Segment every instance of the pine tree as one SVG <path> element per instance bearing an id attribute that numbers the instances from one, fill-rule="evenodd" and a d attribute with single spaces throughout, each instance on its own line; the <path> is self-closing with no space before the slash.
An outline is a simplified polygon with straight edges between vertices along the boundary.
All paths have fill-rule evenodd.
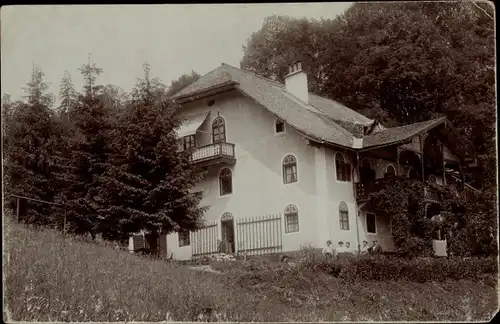
<path id="1" fill-rule="evenodd" d="M 64 149 L 63 129 L 50 107 L 53 102 L 53 96 L 46 93 L 47 85 L 43 79 L 44 75 L 40 69 L 33 67 L 32 76 L 25 89 L 27 102 L 19 102 L 12 104 L 7 101 L 5 103 L 9 111 L 8 118 L 8 125 L 4 130 L 5 140 L 4 155 L 6 186 L 8 205 L 14 209 L 14 200 L 10 199 L 11 194 L 19 195 L 51 202 L 58 201 L 60 189 L 62 185 L 60 174 L 62 170 L 61 153 Z M 42 225 L 52 224 L 56 221 L 54 212 L 50 206 L 32 202 L 24 203 L 23 220 L 27 222 Z"/>
<path id="2" fill-rule="evenodd" d="M 105 218 L 100 228 L 106 238 L 111 239 L 125 238 L 131 233 L 143 230 L 150 233 L 169 232 L 181 229 L 194 229 L 198 227 L 204 210 L 198 207 L 201 195 L 189 192 L 199 179 L 199 175 L 195 174 L 186 153 L 177 151 L 175 129 L 178 125 L 173 104 L 163 97 L 154 96 L 157 92 L 158 80 L 151 82 L 149 65 L 144 64 L 144 77 L 138 81 L 133 91 L 133 98 L 120 123 L 114 137 L 118 139 L 111 161 L 112 167 L 102 178 L 98 199 L 101 206 L 100 213 Z"/>
<path id="3" fill-rule="evenodd" d="M 149 100 L 158 100 L 166 94 L 167 89 L 166 85 L 163 84 L 158 77 L 151 78 L 150 76 L 151 68 L 148 62 L 143 63 L 144 77 L 138 79 L 137 83 L 134 87 L 131 94 L 132 100 L 136 102 L 142 101 L 143 102 L 149 102 Z"/>
<path id="4" fill-rule="evenodd" d="M 95 234 L 99 223 L 98 204 L 94 198 L 97 194 L 99 177 L 107 170 L 107 158 L 111 151 L 110 133 L 113 129 L 113 124 L 109 111 L 100 99 L 99 92 L 103 87 L 96 84 L 97 76 L 102 73 L 102 69 L 91 63 L 89 55 L 89 61 L 79 69 L 85 81 L 84 86 L 84 93 L 79 96 L 72 119 L 76 129 L 71 145 L 72 184 L 66 191 L 66 196 L 70 207 L 68 214 L 69 229 L 77 234 L 86 233 Z"/>
<path id="5" fill-rule="evenodd" d="M 74 88 L 74 85 L 71 74 L 67 71 L 65 71 L 62 79 L 60 85 L 60 93 L 59 91 L 60 99 L 60 104 L 58 108 L 58 113 L 67 121 L 71 121 L 71 114 L 76 104 L 77 100 L 77 92 Z"/>

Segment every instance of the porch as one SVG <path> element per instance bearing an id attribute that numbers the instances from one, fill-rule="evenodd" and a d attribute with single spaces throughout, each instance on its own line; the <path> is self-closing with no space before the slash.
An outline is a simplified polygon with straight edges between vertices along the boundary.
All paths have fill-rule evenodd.
<path id="1" fill-rule="evenodd" d="M 356 183 L 356 199 L 359 204 L 366 201 L 371 193 L 379 192 L 384 189 L 398 181 L 405 181 L 409 179 L 402 176 L 394 176 L 392 177 L 388 177 L 377 179 L 372 182 L 364 183 L 360 182 Z M 429 186 L 424 186 L 424 200 L 430 202 L 439 202 L 440 200 L 437 191 L 433 189 Z M 413 181 L 418 181 L 417 179 Z"/>

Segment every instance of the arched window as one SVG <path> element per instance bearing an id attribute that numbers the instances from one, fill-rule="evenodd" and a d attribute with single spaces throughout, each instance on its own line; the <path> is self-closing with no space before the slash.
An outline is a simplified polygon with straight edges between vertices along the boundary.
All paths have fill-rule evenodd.
<path id="1" fill-rule="evenodd" d="M 226 141 L 225 120 L 221 117 L 217 117 L 213 122 L 212 127 L 213 139 L 213 143 L 217 143 L 224 142 Z"/>
<path id="2" fill-rule="evenodd" d="M 232 192 L 232 173 L 230 169 L 226 168 L 224 168 L 220 173 L 219 178 L 220 194 L 221 196 L 231 194 Z"/>
<path id="3" fill-rule="evenodd" d="M 336 177 L 338 181 L 350 181 L 351 179 L 351 171 L 350 164 L 344 160 L 344 156 L 340 153 L 336 153 L 335 158 Z"/>
<path id="4" fill-rule="evenodd" d="M 348 208 L 347 204 L 343 201 L 339 203 L 339 215 L 340 229 L 343 230 L 349 230 L 349 219 Z"/>
<path id="5" fill-rule="evenodd" d="M 392 165 L 388 165 L 386 169 L 386 176 L 389 177 L 394 177 L 396 175 L 396 171 L 394 167 Z"/>
<path id="6" fill-rule="evenodd" d="M 297 162 L 295 157 L 291 155 L 289 155 L 284 158 L 283 163 L 283 180 L 285 184 L 290 183 L 297 182 L 298 177 L 297 176 Z"/>
<path id="7" fill-rule="evenodd" d="M 275 132 L 276 134 L 283 133 L 285 130 L 285 126 L 284 122 L 280 120 L 276 120 L 275 125 Z"/>
<path id="8" fill-rule="evenodd" d="M 286 207 L 284 212 L 285 218 L 285 232 L 288 233 L 297 232 L 299 231 L 299 227 L 298 210 L 296 206 L 291 204 Z"/>
<path id="9" fill-rule="evenodd" d="M 231 213 L 227 212 L 226 212 L 222 214 L 221 219 L 222 222 L 226 221 L 230 221 L 234 219 L 233 215 Z"/>

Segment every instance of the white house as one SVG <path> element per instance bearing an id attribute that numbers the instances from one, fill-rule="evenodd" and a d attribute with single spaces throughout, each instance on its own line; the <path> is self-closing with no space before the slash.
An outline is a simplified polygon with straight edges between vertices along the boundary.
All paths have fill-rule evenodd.
<path id="1" fill-rule="evenodd" d="M 351 249 L 356 250 L 363 241 L 378 241 L 383 250 L 390 251 L 394 249 L 391 237 L 390 215 L 378 215 L 365 208 L 363 201 L 370 190 L 377 190 L 384 181 L 403 176 L 441 183 L 453 180 L 452 174 L 466 159 L 464 145 L 449 122 L 444 118 L 393 128 L 387 128 L 333 100 L 308 92 L 307 76 L 298 62 L 291 66 L 284 85 L 226 64 L 221 65 L 175 95 L 174 100 L 181 106 L 180 113 L 184 121 L 178 132 L 181 149 L 192 149 L 192 162 L 208 173 L 194 190 L 203 192 L 202 205 L 210 207 L 205 216 L 207 227 L 197 232 L 175 233 L 166 236 L 166 252 L 176 259 L 188 259 L 194 256 L 217 251 L 219 241 L 225 241 L 231 252 L 260 253 L 284 252 L 297 250 L 306 245 L 321 248 L 326 240 L 350 242 Z M 434 201 L 429 193 L 429 204 Z"/>

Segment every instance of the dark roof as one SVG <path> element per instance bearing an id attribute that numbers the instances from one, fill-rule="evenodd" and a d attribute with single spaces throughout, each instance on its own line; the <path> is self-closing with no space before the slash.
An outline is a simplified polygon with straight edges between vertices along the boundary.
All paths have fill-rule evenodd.
<path id="1" fill-rule="evenodd" d="M 373 147 L 377 146 L 386 145 L 408 139 L 420 133 L 428 130 L 440 124 L 444 123 L 446 119 L 444 116 L 440 118 L 434 119 L 427 121 L 406 125 L 398 127 L 389 128 L 371 135 L 363 137 L 363 148 Z"/>
<path id="2" fill-rule="evenodd" d="M 311 139 L 332 144 L 355 149 L 369 148 L 398 142 L 416 135 L 421 132 L 432 128 L 445 121 L 445 118 L 434 119 L 429 121 L 386 129 L 382 127 L 382 131 L 363 137 L 363 126 L 370 126 L 374 121 L 334 100 L 322 97 L 310 92 L 307 104 L 287 91 L 283 84 L 260 76 L 251 72 L 242 70 L 224 63 L 222 65 L 211 71 L 173 96 L 174 100 L 190 98 L 200 93 L 216 88 L 221 85 L 233 82 L 235 88 L 254 101 L 258 103 L 301 133 L 308 135 Z"/>
<path id="3" fill-rule="evenodd" d="M 286 91 L 283 84 L 261 77 L 253 73 L 236 68 L 226 64 L 222 65 L 208 73 L 198 80 L 175 95 L 173 99 L 183 98 L 208 90 L 218 85 L 232 81 L 238 83 L 235 87 L 247 96 L 267 109 L 279 118 L 283 120 L 292 127 L 314 139 L 350 148 L 353 147 L 353 134 L 338 124 L 325 113 L 324 113 L 312 105 L 305 103 Z M 351 120 L 359 119 L 369 123 L 369 119 L 345 107 L 346 110 L 350 110 Z M 322 110 L 327 110 L 326 98 L 322 101 L 317 98 L 314 94 L 311 94 L 315 103 L 322 103 L 319 105 Z M 330 115 L 336 108 L 330 107 Z M 330 104 L 336 104 L 332 100 Z M 338 118 L 341 114 L 336 115 Z"/>

